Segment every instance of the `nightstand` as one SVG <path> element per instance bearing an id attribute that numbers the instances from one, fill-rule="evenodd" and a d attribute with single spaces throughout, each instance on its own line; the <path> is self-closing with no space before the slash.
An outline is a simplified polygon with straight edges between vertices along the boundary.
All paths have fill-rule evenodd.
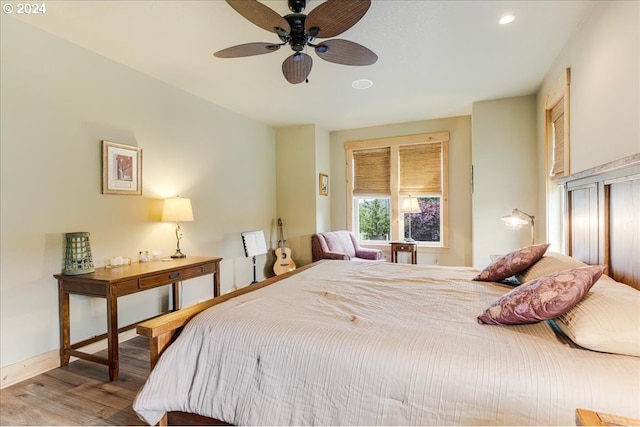
<path id="1" fill-rule="evenodd" d="M 417 243 L 413 242 L 391 242 L 391 262 L 397 263 L 397 252 L 404 252 L 411 253 L 411 264 L 417 264 Z"/>

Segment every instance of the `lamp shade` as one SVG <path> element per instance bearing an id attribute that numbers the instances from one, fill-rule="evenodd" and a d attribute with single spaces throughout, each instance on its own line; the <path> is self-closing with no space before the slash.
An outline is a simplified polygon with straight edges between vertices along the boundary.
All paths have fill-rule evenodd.
<path id="1" fill-rule="evenodd" d="M 508 228 L 516 230 L 527 224 L 531 221 L 533 226 L 533 217 L 523 212 L 516 208 L 517 209 L 513 209 L 512 213 L 509 215 L 502 216 L 501 219 L 505 224 Z M 529 217 L 529 221 L 522 217 L 524 216 Z"/>
<path id="2" fill-rule="evenodd" d="M 534 229 L 535 221 L 535 217 L 520 210 L 515 207 L 510 215 L 502 216 L 501 219 L 505 224 L 507 228 L 515 230 L 519 230 L 523 226 L 530 223 L 531 229 L 531 244 L 535 244 L 535 233 Z"/>
<path id="3" fill-rule="evenodd" d="M 165 199 L 162 214 L 161 221 L 168 222 L 186 222 L 194 220 L 190 198 L 183 198 L 177 197 L 173 198 Z"/>
<path id="4" fill-rule="evenodd" d="M 403 202 L 401 207 L 401 211 L 404 213 L 417 213 L 421 212 L 417 197 L 409 196 L 403 199 Z"/>
<path id="5" fill-rule="evenodd" d="M 523 219 L 516 216 L 510 215 L 505 216 L 501 217 L 501 220 L 506 223 L 505 224 L 508 228 L 515 229 L 520 229 L 520 228 L 528 223 L 527 221 Z"/>

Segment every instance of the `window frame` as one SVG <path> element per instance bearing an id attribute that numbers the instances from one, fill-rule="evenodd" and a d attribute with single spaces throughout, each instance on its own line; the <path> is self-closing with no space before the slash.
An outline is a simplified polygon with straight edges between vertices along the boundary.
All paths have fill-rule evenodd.
<path id="1" fill-rule="evenodd" d="M 560 178 L 570 175 L 570 97 L 571 69 L 567 68 L 562 74 L 554 86 L 546 95 L 544 106 L 545 112 L 545 173 L 548 177 L 553 166 L 554 153 L 555 149 L 552 116 L 552 109 L 561 102 L 563 103 L 563 113 L 564 117 L 563 122 L 563 141 L 564 145 L 563 156 L 563 173 L 554 176 L 550 176 L 550 181 L 555 181 Z"/>
<path id="2" fill-rule="evenodd" d="M 391 202 L 391 220 L 389 241 L 384 241 L 384 245 L 388 245 L 390 241 L 404 241 L 404 215 L 400 210 L 403 195 L 400 195 L 399 151 L 401 146 L 416 145 L 428 143 L 442 143 L 442 186 L 441 203 L 441 237 L 440 242 L 417 242 L 420 247 L 429 247 L 444 248 L 448 247 L 449 235 L 449 209 L 448 204 L 449 176 L 449 132 L 440 132 L 354 141 L 345 142 L 346 166 L 347 228 L 355 233 L 353 181 L 353 152 L 359 150 L 375 149 L 389 147 L 391 151 L 391 163 L 390 167 L 391 181 L 391 192 L 390 196 Z M 381 244 L 381 241 L 370 240 L 366 244 Z M 415 197 L 428 197 L 434 195 L 411 194 Z"/>
<path id="3" fill-rule="evenodd" d="M 560 75 L 554 86 L 549 89 L 544 100 L 545 134 L 544 138 L 545 156 L 544 172 L 546 224 L 546 240 L 551 243 L 554 250 L 564 251 L 566 247 L 566 232 L 564 228 L 564 218 L 566 207 L 564 196 L 563 184 L 559 182 L 561 177 L 570 176 L 570 102 L 571 68 L 566 68 Z M 560 101 L 564 104 L 564 175 L 551 175 L 554 145 L 553 136 L 552 110 Z"/>

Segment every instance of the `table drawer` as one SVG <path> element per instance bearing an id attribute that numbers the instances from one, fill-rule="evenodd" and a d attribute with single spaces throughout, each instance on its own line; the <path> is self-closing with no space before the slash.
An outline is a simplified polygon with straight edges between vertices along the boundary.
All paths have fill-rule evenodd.
<path id="1" fill-rule="evenodd" d="M 415 250 L 415 246 L 413 245 L 394 245 L 393 250 L 398 251 L 408 252 L 412 252 Z"/>
<path id="2" fill-rule="evenodd" d="M 165 272 L 155 275 L 139 279 L 139 288 L 144 289 L 159 286 L 184 280 L 194 277 L 197 277 L 206 274 L 204 266 L 197 266 L 171 272 Z"/>
<path id="3" fill-rule="evenodd" d="M 132 279 L 134 280 L 128 280 L 124 282 L 119 282 L 115 288 L 118 296 L 126 295 L 137 292 L 139 291 L 138 284 L 139 286 L 138 280 Z"/>

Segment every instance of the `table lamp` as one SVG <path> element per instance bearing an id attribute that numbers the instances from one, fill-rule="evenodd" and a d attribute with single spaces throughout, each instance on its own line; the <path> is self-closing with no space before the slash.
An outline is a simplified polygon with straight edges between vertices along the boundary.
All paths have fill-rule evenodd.
<path id="1" fill-rule="evenodd" d="M 411 214 L 413 213 L 417 213 L 421 212 L 417 197 L 409 196 L 404 198 L 402 203 L 401 212 L 406 214 L 407 213 Z M 406 242 L 413 242 L 415 241 L 412 237 L 411 225 L 412 219 L 410 214 L 409 217 L 409 229 L 408 238 L 404 238 Z"/>
<path id="2" fill-rule="evenodd" d="M 186 258 L 185 254 L 181 252 L 180 245 L 180 241 L 182 237 L 180 222 L 194 221 L 191 203 L 190 199 L 177 197 L 173 198 L 165 199 L 162 214 L 161 221 L 166 222 L 175 222 L 177 225 L 176 229 L 177 247 L 176 251 L 170 258 Z"/>

